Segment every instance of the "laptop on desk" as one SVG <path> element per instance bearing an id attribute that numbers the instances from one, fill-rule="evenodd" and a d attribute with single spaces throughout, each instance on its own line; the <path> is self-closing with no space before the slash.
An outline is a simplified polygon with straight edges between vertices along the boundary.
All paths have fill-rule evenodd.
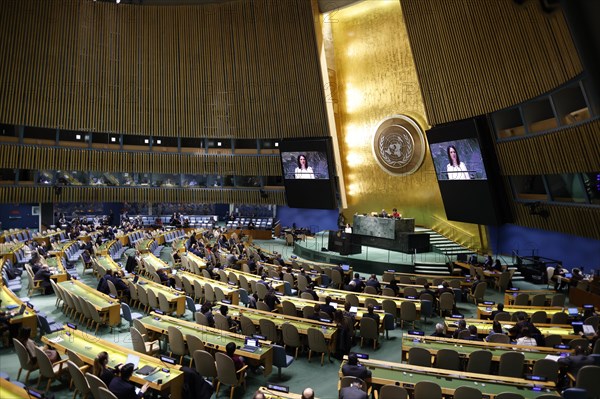
<path id="1" fill-rule="evenodd" d="M 245 340 L 245 344 L 241 349 L 248 352 L 255 352 L 258 348 L 258 340 L 255 338 L 246 337 Z"/>

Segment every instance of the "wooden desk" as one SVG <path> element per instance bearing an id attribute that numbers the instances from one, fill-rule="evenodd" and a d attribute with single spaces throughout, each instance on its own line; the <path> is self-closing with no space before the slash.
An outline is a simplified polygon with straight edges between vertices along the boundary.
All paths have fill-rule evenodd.
<path id="1" fill-rule="evenodd" d="M 111 270 L 114 272 L 118 272 L 122 271 L 122 270 L 121 266 L 117 263 L 109 256 L 99 256 L 97 257 L 96 258 L 96 262 L 101 266 L 107 270 Z"/>
<path id="2" fill-rule="evenodd" d="M 196 265 L 199 271 L 200 270 L 205 269 L 207 266 L 206 261 L 200 257 L 190 252 L 185 252 L 187 253 L 181 253 L 180 256 L 181 260 L 182 258 L 182 263 L 183 265 L 186 259 L 188 263 L 188 264 L 192 263 Z"/>
<path id="3" fill-rule="evenodd" d="M 382 284 L 386 284 L 395 279 L 402 283 L 407 284 L 416 284 L 416 278 L 424 278 L 433 286 L 430 288 L 434 288 L 439 284 L 434 284 L 443 281 L 458 280 L 461 282 L 461 286 L 466 285 L 471 285 L 466 283 L 465 277 L 460 276 L 442 275 L 444 276 L 436 275 L 417 275 L 409 273 L 394 272 L 388 271 L 383 272 L 382 280 L 383 280 Z"/>
<path id="4" fill-rule="evenodd" d="M 318 304 L 322 305 L 324 302 L 305 299 L 293 296 L 278 296 L 281 302 L 285 301 L 289 301 L 295 305 L 298 312 L 302 314 L 302 309 L 306 306 L 314 307 L 314 305 Z M 357 312 L 355 316 L 355 321 L 361 321 L 363 314 L 368 312 L 366 308 L 362 307 L 357 307 Z M 380 316 L 380 327 L 381 327 L 385 313 L 383 310 L 377 310 L 373 311 Z M 278 303 L 277 308 L 281 314 L 282 309 L 282 305 Z"/>
<path id="5" fill-rule="evenodd" d="M 162 293 L 173 307 L 175 309 L 175 313 L 179 316 L 184 315 L 186 308 L 186 293 L 183 291 L 179 291 L 172 288 L 155 282 L 144 278 L 140 277 L 137 284 L 141 283 L 144 289 L 153 291 L 158 299 L 158 293 Z"/>
<path id="6" fill-rule="evenodd" d="M 231 300 L 232 304 L 236 305 L 239 304 L 239 290 L 238 286 L 219 281 L 194 274 L 193 273 L 180 271 L 176 274 L 180 277 L 186 277 L 193 285 L 194 281 L 198 281 L 204 288 L 204 284 L 210 284 L 213 288 L 218 287 L 222 290 L 225 296 L 226 297 Z"/>
<path id="7" fill-rule="evenodd" d="M 52 273 L 50 277 L 51 279 L 55 280 L 56 283 L 60 283 L 68 280 L 68 274 L 64 267 L 62 263 L 62 258 L 58 256 L 54 256 L 46 259 L 46 262 Z"/>
<path id="8" fill-rule="evenodd" d="M 0 310 L 10 312 L 18 312 L 20 306 L 26 304 L 18 298 L 8 287 L 0 284 L 0 298 L 2 305 Z M 25 311 L 22 315 L 16 315 L 10 319 L 9 324 L 21 324 L 22 326 L 31 328 L 31 334 L 34 338 L 37 334 L 37 317 L 35 311 L 34 311 L 27 307 Z"/>
<path id="9" fill-rule="evenodd" d="M 364 306 L 366 298 L 376 299 L 381 304 L 383 300 L 387 299 L 393 301 L 396 305 L 397 311 L 399 312 L 403 302 L 412 302 L 414 303 L 418 313 L 420 313 L 420 306 L 421 304 L 420 300 L 385 296 L 382 295 L 352 292 L 328 288 L 315 288 L 314 290 L 318 295 L 320 300 L 324 302 L 326 297 L 329 296 L 334 301 L 339 304 L 344 304 L 346 300 L 346 295 L 350 293 L 357 296 L 360 304 Z"/>
<path id="10" fill-rule="evenodd" d="M 24 245 L 23 243 L 19 243 L 15 244 L 3 244 L 0 249 L 0 258 L 5 259 L 9 259 L 14 265 L 16 262 L 16 252 L 20 250 Z"/>
<path id="11" fill-rule="evenodd" d="M 139 241 L 136 244 L 136 249 L 142 254 L 146 254 L 150 252 L 151 252 L 150 249 L 151 245 L 155 242 L 155 238 L 150 238 L 148 239 L 143 239 Z"/>
<path id="12" fill-rule="evenodd" d="M 562 336 L 562 340 L 567 342 L 573 339 L 581 338 L 579 334 L 574 334 L 573 327 L 569 325 L 552 324 L 536 323 L 535 325 L 544 336 L 556 334 Z M 474 325 L 477 327 L 479 336 L 487 336 L 492 328 L 493 322 L 492 320 L 471 319 L 465 319 L 467 326 Z M 448 317 L 444 320 L 449 333 L 452 333 L 456 330 L 459 319 Z M 502 321 L 501 324 L 504 330 L 508 330 L 514 326 L 517 322 L 509 321 Z"/>
<path id="13" fill-rule="evenodd" d="M 529 304 L 533 297 L 537 295 L 545 295 L 547 304 L 550 304 L 552 298 L 557 292 L 553 290 L 520 290 L 516 291 L 510 290 L 506 290 L 504 297 L 504 305 L 512 305 L 518 295 L 523 294 L 527 294 L 529 297 Z"/>
<path id="14" fill-rule="evenodd" d="M 540 311 L 545 311 L 547 314 L 547 321 L 550 321 L 552 317 L 555 313 L 560 313 L 564 312 L 564 308 L 562 307 L 531 306 L 505 306 L 504 311 L 512 314 L 516 312 L 525 312 L 530 318 L 533 313 Z M 485 305 L 477 305 L 477 317 L 480 318 L 485 317 L 489 317 L 492 311 L 497 309 L 495 306 Z M 582 312 L 582 309 L 579 309 L 580 313 Z"/>
<path id="15" fill-rule="evenodd" d="M 169 366 L 170 372 L 166 374 L 162 369 L 165 365 L 158 359 L 132 350 L 118 345 L 110 341 L 101 339 L 95 336 L 79 330 L 73 330 L 65 326 L 65 329 L 55 333 L 43 336 L 42 341 L 50 346 L 55 348 L 58 352 L 64 355 L 66 350 L 70 350 L 79 355 L 86 364 L 93 365 L 95 359 L 99 352 L 104 351 L 110 353 L 108 367 L 113 368 L 120 363 L 125 363 L 129 354 L 140 357 L 138 367 L 141 368 L 147 365 L 158 368 L 156 372 L 148 376 L 139 375 L 134 372 L 131 378 L 132 382 L 142 385 L 146 383 L 150 383 L 150 388 L 163 393 L 171 392 L 171 398 L 177 399 L 181 397 L 181 392 L 183 384 L 183 373 L 180 366 Z M 158 384 L 161 379 L 162 383 Z"/>
<path id="16" fill-rule="evenodd" d="M 53 233 L 46 234 L 42 235 L 38 235 L 37 237 L 34 237 L 34 240 L 40 244 L 45 244 L 43 245 L 49 246 L 50 244 L 50 240 L 51 238 L 56 236 L 60 236 L 60 232 L 55 232 Z"/>
<path id="17" fill-rule="evenodd" d="M 0 378 L 0 398 L 5 399 L 29 399 L 30 397 L 28 392 L 24 389 L 3 378 Z"/>
<path id="18" fill-rule="evenodd" d="M 96 255 L 108 255 L 111 247 L 116 244 L 117 240 L 110 240 L 102 243 L 95 251 Z"/>
<path id="19" fill-rule="evenodd" d="M 558 349 L 535 346 L 527 346 L 512 344 L 505 344 L 466 340 L 455 339 L 442 337 L 420 336 L 405 334 L 402 339 L 403 360 L 407 358 L 407 354 L 410 349 L 414 347 L 420 347 L 428 350 L 434 357 L 440 349 L 451 349 L 457 351 L 461 357 L 466 358 L 472 353 L 478 350 L 489 350 L 492 354 L 492 360 L 498 362 L 501 355 L 507 352 L 521 352 L 525 357 L 525 363 L 532 365 L 538 360 L 546 358 L 547 355 L 559 356 L 565 353 L 573 353 L 572 349 Z"/>
<path id="20" fill-rule="evenodd" d="M 270 390 L 266 387 L 262 386 L 257 390 L 264 394 L 266 399 L 302 399 L 302 394 L 291 393 L 291 392 L 287 393 L 273 390 Z"/>
<path id="21" fill-rule="evenodd" d="M 320 321 L 307 319 L 300 317 L 296 317 L 282 314 L 263 311 L 256 309 L 248 308 L 241 306 L 227 305 L 229 309 L 228 314 L 233 319 L 239 321 L 241 314 L 248 318 L 257 326 L 259 325 L 261 319 L 267 319 L 272 321 L 278 329 L 281 329 L 284 324 L 293 324 L 297 329 L 299 334 L 306 335 L 308 334 L 308 329 L 313 328 L 320 329 L 323 333 L 325 339 L 333 344 L 337 330 L 335 323 L 325 323 Z"/>
<path id="22" fill-rule="evenodd" d="M 261 276 L 255 274 L 247 273 L 233 269 L 228 268 L 224 271 L 229 274 L 230 273 L 235 275 L 239 279 L 240 276 L 244 276 L 248 282 L 254 281 L 255 283 L 261 280 Z M 266 280 L 275 290 L 282 293 L 285 291 L 284 286 L 284 281 L 268 277 Z"/>
<path id="23" fill-rule="evenodd" d="M 493 398 L 500 393 L 507 392 L 517 393 L 528 399 L 537 397 L 542 393 L 556 393 L 554 382 L 535 382 L 535 386 L 542 389 L 542 392 L 532 390 L 533 381 L 517 378 L 493 375 L 472 373 L 403 364 L 371 359 L 361 360 L 361 363 L 372 371 L 372 383 L 377 385 L 398 384 L 411 392 L 418 381 L 427 381 L 435 383 L 441 387 L 443 395 L 453 395 L 455 390 L 462 386 L 466 386 L 478 389 L 484 395 Z M 340 367 L 339 375 L 342 379 L 342 367 L 348 360 L 344 360 Z"/>
<path id="24" fill-rule="evenodd" d="M 179 329 L 182 333 L 184 337 L 189 334 L 195 335 L 202 340 L 206 347 L 225 353 L 226 351 L 226 345 L 230 342 L 234 342 L 237 348 L 241 348 L 245 345 L 245 336 L 227 331 L 200 325 L 194 322 L 187 321 L 167 316 L 162 316 L 152 312 L 151 315 L 140 319 L 143 325 L 149 330 L 157 332 L 164 335 L 168 335 L 168 327 L 173 326 Z M 262 346 L 255 352 L 248 352 L 241 349 L 237 349 L 235 353 L 256 364 L 262 364 L 264 367 L 264 376 L 270 375 L 272 371 L 273 351 L 268 341 L 261 341 Z"/>
<path id="25" fill-rule="evenodd" d="M 112 327 L 120 325 L 121 320 L 120 313 L 120 301 L 102 293 L 93 288 L 92 288 L 78 280 L 69 280 L 59 284 L 60 287 L 68 291 L 72 294 L 82 297 L 91 303 L 98 310 L 100 314 L 108 314 L 108 325 Z"/>

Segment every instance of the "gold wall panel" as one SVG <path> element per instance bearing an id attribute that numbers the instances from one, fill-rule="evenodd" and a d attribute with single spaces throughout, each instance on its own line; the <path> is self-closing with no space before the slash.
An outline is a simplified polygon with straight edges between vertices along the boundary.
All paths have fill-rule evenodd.
<path id="1" fill-rule="evenodd" d="M 549 15 L 542 11 L 538 1 L 530 1 L 521 6 L 512 0 L 401 0 L 424 100 L 428 120 L 431 126 L 487 113 L 514 105 L 547 92 L 570 80 L 582 72 L 582 67 L 565 18 L 560 10 Z"/>
<path id="2" fill-rule="evenodd" d="M 322 17 L 321 24 L 331 24 L 332 38 L 335 57 L 335 72 L 337 87 L 331 89 L 337 93 L 340 149 L 349 209 L 342 211 L 350 223 L 354 214 L 396 208 L 406 217 L 413 217 L 419 225 L 440 228 L 452 232 L 456 240 L 477 248 L 486 247 L 481 243 L 476 225 L 451 222 L 447 222 L 431 156 L 428 150 L 423 164 L 414 174 L 398 177 L 389 175 L 379 167 L 372 153 L 371 144 L 374 131 L 381 120 L 392 115 L 404 114 L 414 119 L 424 130 L 428 128 L 425 116 L 425 109 L 401 8 L 398 1 L 377 0 L 358 3 Z"/>
<path id="3" fill-rule="evenodd" d="M 586 123 L 564 128 L 559 131 L 527 138 L 497 143 L 497 151 L 499 164 L 503 175 L 532 175 L 589 172 L 600 171 L 600 158 L 597 153 L 600 146 L 600 120 L 597 119 Z"/>
<path id="4" fill-rule="evenodd" d="M 326 136 L 327 123 L 311 5 L 307 0 L 285 0 L 237 1 L 196 6 L 144 6 L 84 0 L 3 0 L 0 18 L 0 88 L 0 123 L 96 132 L 108 132 L 175 137 L 271 138 Z"/>

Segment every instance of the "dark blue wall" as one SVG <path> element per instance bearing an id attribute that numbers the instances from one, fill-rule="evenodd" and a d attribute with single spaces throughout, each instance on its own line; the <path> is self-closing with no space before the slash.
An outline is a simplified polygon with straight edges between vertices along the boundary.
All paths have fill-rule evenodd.
<path id="1" fill-rule="evenodd" d="M 0 204 L 0 220 L 2 224 L 2 229 L 19 228 L 23 229 L 28 228 L 39 229 L 39 216 L 35 215 L 36 216 L 31 215 L 32 207 L 40 204 Z"/>
<path id="2" fill-rule="evenodd" d="M 294 222 L 297 228 L 309 228 L 313 233 L 325 230 L 337 230 L 337 224 L 339 212 L 337 209 L 329 210 L 312 209 L 292 208 L 284 206 L 277 206 L 277 219 L 279 219 L 282 226 L 292 226 Z"/>
<path id="3" fill-rule="evenodd" d="M 599 256 L 600 252 L 600 241 L 596 240 L 549 231 L 527 228 L 510 224 L 499 227 L 489 227 L 490 239 L 494 254 L 511 254 L 513 250 L 518 250 L 520 255 L 531 256 L 534 250 L 534 255 L 559 260 L 568 268 L 584 266 L 586 271 L 600 268 Z"/>

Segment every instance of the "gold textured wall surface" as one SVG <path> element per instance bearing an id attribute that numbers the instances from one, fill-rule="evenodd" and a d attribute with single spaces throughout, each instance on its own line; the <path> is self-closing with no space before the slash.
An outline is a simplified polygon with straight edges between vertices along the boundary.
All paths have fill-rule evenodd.
<path id="1" fill-rule="evenodd" d="M 376 0 L 362 2 L 322 16 L 321 24 L 331 24 L 335 66 L 335 90 L 337 94 L 338 132 L 348 206 L 343 212 L 349 222 L 354 214 L 396 208 L 406 217 L 415 218 L 417 224 L 440 229 L 457 240 L 475 248 L 483 247 L 476 225 L 451 222 L 447 221 L 429 150 L 421 167 L 415 173 L 405 176 L 393 176 L 380 169 L 372 153 L 372 138 L 378 124 L 382 119 L 398 114 L 405 114 L 416 120 L 424 131 L 427 127 L 424 105 L 399 1 Z"/>
<path id="2" fill-rule="evenodd" d="M 514 0 L 401 0 L 424 100 L 429 124 L 435 125 L 496 111 L 538 96 L 570 80 L 582 72 L 582 67 L 565 18 L 561 10 L 548 14 L 543 12 L 538 1 L 529 1 L 520 6 Z"/>
<path id="3" fill-rule="evenodd" d="M 194 6 L 153 6 L 82 0 L 3 0 L 0 9 L 0 117 L 2 123 L 94 132 L 107 132 L 174 137 L 256 138 L 319 137 L 327 135 L 327 123 L 311 6 L 307 0 L 283 0 L 235 1 Z"/>

